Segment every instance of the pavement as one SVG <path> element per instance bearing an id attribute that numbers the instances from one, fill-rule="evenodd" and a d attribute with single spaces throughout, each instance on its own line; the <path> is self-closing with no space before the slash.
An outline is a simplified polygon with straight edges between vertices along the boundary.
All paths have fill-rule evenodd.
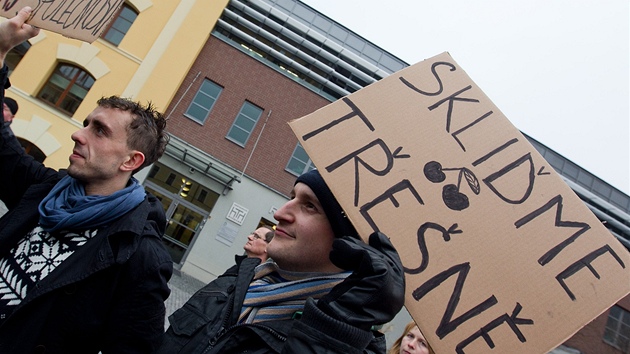
<path id="1" fill-rule="evenodd" d="M 205 286 L 206 284 L 190 276 L 175 269 L 169 282 L 169 286 L 171 290 L 171 293 L 169 297 L 165 302 L 166 310 L 165 330 L 169 326 L 168 317 L 176 310 L 182 307 L 189 298 L 198 290 Z"/>

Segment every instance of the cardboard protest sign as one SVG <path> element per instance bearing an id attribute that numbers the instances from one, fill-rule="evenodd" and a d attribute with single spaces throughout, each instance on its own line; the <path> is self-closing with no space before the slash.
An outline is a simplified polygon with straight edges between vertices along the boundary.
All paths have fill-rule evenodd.
<path id="1" fill-rule="evenodd" d="M 446 52 L 405 69 L 291 123 L 291 127 L 363 238 L 376 229 L 388 235 L 399 252 L 405 268 L 407 289 L 405 305 L 437 353 L 488 353 L 491 347 L 498 353 L 545 353 L 563 342 L 583 326 L 630 292 L 630 254 L 600 222 L 526 139 L 485 95 Z"/>
<path id="2" fill-rule="evenodd" d="M 81 40 L 90 43 L 94 42 L 102 33 L 124 2 L 124 0 L 13 0 L 2 2 L 0 9 L 0 16 L 10 18 L 16 15 L 20 9 L 29 5 L 33 10 L 31 17 L 27 22 L 34 26 L 61 34 L 67 37 Z"/>

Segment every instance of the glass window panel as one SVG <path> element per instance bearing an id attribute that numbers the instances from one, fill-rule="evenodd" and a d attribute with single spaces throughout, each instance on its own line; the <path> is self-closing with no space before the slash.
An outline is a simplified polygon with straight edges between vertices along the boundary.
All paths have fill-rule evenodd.
<path id="1" fill-rule="evenodd" d="M 59 69 L 59 71 L 64 77 L 69 78 L 74 78 L 79 70 L 78 68 L 72 66 L 66 65 L 61 65 Z"/>
<path id="2" fill-rule="evenodd" d="M 93 77 L 88 73 L 77 67 L 66 64 L 60 64 L 49 78 L 40 92 L 37 97 L 50 103 L 54 106 L 71 114 L 75 112 L 90 89 L 95 81 Z"/>
<path id="3" fill-rule="evenodd" d="M 227 135 L 228 138 L 244 146 L 252 132 L 262 113 L 262 109 L 246 101 L 242 107 Z"/>
<path id="4" fill-rule="evenodd" d="M 604 334 L 603 340 L 608 343 L 627 352 L 629 344 L 630 328 L 630 312 L 616 305 L 614 305 L 609 312 Z"/>
<path id="5" fill-rule="evenodd" d="M 68 86 L 70 82 L 69 80 L 62 76 L 61 75 L 53 74 L 54 75 L 50 78 L 49 83 L 56 85 L 58 87 L 63 88 Z"/>
<path id="6" fill-rule="evenodd" d="M 69 93 L 75 97 L 80 99 L 82 100 L 87 94 L 88 90 L 85 89 L 81 87 L 75 85 L 70 89 Z"/>
<path id="7" fill-rule="evenodd" d="M 307 161 L 309 158 L 306 152 L 301 145 L 300 143 L 296 148 L 293 155 L 294 158 L 299 159 L 302 161 Z"/>
<path id="8" fill-rule="evenodd" d="M 120 12 L 116 18 L 112 22 L 111 26 L 104 33 L 102 37 L 106 40 L 117 46 L 118 46 L 128 31 L 131 27 L 138 15 L 130 6 L 124 4 Z"/>
<path id="9" fill-rule="evenodd" d="M 244 145 L 247 140 L 249 136 L 249 134 L 245 131 L 237 127 L 233 126 L 230 131 L 228 135 L 229 138 L 242 145 Z"/>
<path id="10" fill-rule="evenodd" d="M 190 116 L 196 118 L 194 119 L 200 122 L 203 122 L 204 119 L 197 119 L 197 117 L 203 117 L 208 111 L 197 105 L 196 105 L 189 107 L 189 110 L 185 113 Z"/>
<path id="11" fill-rule="evenodd" d="M 138 14 L 134 11 L 128 6 L 124 5 L 120 15 L 120 17 L 132 22 L 136 19 L 137 15 Z"/>
<path id="12" fill-rule="evenodd" d="M 261 109 L 247 102 L 246 101 L 241 110 L 241 114 L 245 115 L 251 119 L 258 119 L 261 113 Z"/>
<path id="13" fill-rule="evenodd" d="M 295 159 L 290 159 L 289 164 L 288 162 L 287 168 L 288 170 L 293 172 L 297 175 L 301 174 L 301 172 L 305 170 L 305 168 L 306 164 L 303 162 L 299 160 Z"/>
<path id="14" fill-rule="evenodd" d="M 256 121 L 250 118 L 243 115 L 239 115 L 236 119 L 234 124 L 240 128 L 248 132 L 252 130 L 256 122 Z"/>
<path id="15" fill-rule="evenodd" d="M 610 309 L 609 316 L 617 319 L 621 318 L 622 310 L 620 307 L 616 306 L 612 306 Z"/>
<path id="16" fill-rule="evenodd" d="M 312 162 L 299 142 L 298 142 L 292 156 L 289 161 L 287 165 L 286 170 L 298 176 L 315 168 Z"/>
<path id="17" fill-rule="evenodd" d="M 196 94 L 186 112 L 185 115 L 201 123 L 205 122 L 218 98 L 222 90 L 222 87 L 209 80 L 205 79 Z"/>

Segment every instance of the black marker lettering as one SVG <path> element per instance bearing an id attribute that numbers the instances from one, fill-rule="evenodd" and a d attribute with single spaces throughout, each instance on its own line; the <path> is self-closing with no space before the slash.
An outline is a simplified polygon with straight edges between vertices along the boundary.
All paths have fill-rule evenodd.
<path id="1" fill-rule="evenodd" d="M 596 278 L 600 279 L 599 275 L 592 265 L 591 262 L 606 253 L 610 253 L 621 266 L 621 267 L 625 269 L 625 265 L 621 259 L 608 244 L 590 253 L 571 265 L 562 272 L 556 276 L 556 278 L 571 300 L 575 301 L 576 299 L 575 295 L 569 289 L 564 280 L 576 273 L 586 266 Z"/>
<path id="2" fill-rule="evenodd" d="M 395 193 L 400 192 L 404 190 L 408 190 L 412 194 L 419 204 L 424 204 L 423 200 L 410 182 L 410 181 L 405 179 L 390 188 L 372 201 L 365 204 L 360 208 L 360 213 L 369 224 L 375 232 L 380 231 L 378 227 L 372 218 L 369 214 L 370 209 L 381 203 L 386 200 L 390 200 L 394 206 L 394 207 L 398 208 L 399 204 L 394 195 Z"/>
<path id="3" fill-rule="evenodd" d="M 435 96 L 441 94 L 443 90 L 443 86 L 442 81 L 435 69 L 437 66 L 444 65 L 450 67 L 451 72 L 456 70 L 456 68 L 453 64 L 446 62 L 437 62 L 432 64 L 431 71 L 433 75 L 438 83 L 439 87 L 436 92 L 429 92 L 423 91 L 419 89 L 408 81 L 403 77 L 399 77 L 399 80 L 408 87 L 416 92 L 426 96 Z"/>
<path id="4" fill-rule="evenodd" d="M 2 9 L 6 11 L 8 11 L 12 9 L 18 1 L 19 0 L 5 0 L 3 6 L 2 4 Z"/>
<path id="5" fill-rule="evenodd" d="M 461 342 L 456 347 L 456 352 L 460 354 L 464 353 L 463 349 L 468 345 L 480 337 L 484 339 L 489 348 L 493 349 L 495 346 L 489 334 L 489 332 L 502 324 L 506 323 L 516 335 L 520 342 L 526 342 L 526 338 L 517 326 L 520 325 L 532 325 L 534 322 L 530 319 L 523 319 L 517 317 L 522 308 L 522 307 L 518 302 L 513 311 L 512 315 L 505 314 L 492 321 L 475 333 Z"/>
<path id="6" fill-rule="evenodd" d="M 426 231 L 430 229 L 436 230 L 442 234 L 442 238 L 447 242 L 450 241 L 450 235 L 462 233 L 462 231 L 457 229 L 458 224 L 454 224 L 447 230 L 442 226 L 438 224 L 430 222 L 427 222 L 420 227 L 417 232 L 417 240 L 422 259 L 420 266 L 415 269 L 411 269 L 403 266 L 405 273 L 410 274 L 418 274 L 425 270 L 428 265 L 429 261 L 429 253 L 426 245 L 425 236 Z"/>
<path id="7" fill-rule="evenodd" d="M 528 199 L 533 189 L 535 173 L 533 162 L 531 157 L 531 153 L 528 153 L 494 173 L 482 180 L 500 199 L 510 204 L 521 204 Z M 498 189 L 494 187 L 493 182 L 526 162 L 529 162 L 528 182 L 526 186 L 522 186 L 524 190 L 523 194 L 520 199 L 517 200 L 508 198 L 501 193 Z M 510 189 L 515 190 L 517 186 L 511 185 Z"/>
<path id="8" fill-rule="evenodd" d="M 452 116 L 453 106 L 454 101 L 473 102 L 478 104 L 479 100 L 471 98 L 462 98 L 456 97 L 460 94 L 472 88 L 470 85 L 466 87 L 443 99 L 428 107 L 429 110 L 431 111 L 437 108 L 444 103 L 448 101 L 448 105 L 446 127 L 446 131 L 450 133 L 450 127 Z"/>
<path id="9" fill-rule="evenodd" d="M 588 224 L 581 222 L 567 221 L 561 220 L 563 205 L 563 200 L 562 195 L 557 195 L 540 208 L 532 212 L 514 223 L 517 229 L 541 215 L 550 209 L 554 206 L 557 206 L 554 224 L 555 227 L 563 227 L 580 228 L 573 235 L 554 247 L 539 258 L 538 263 L 543 266 L 550 262 L 554 258 L 565 248 L 572 243 L 581 235 L 591 228 Z"/>
<path id="10" fill-rule="evenodd" d="M 406 154 L 399 154 L 403 147 L 399 147 L 392 153 L 391 151 L 382 139 L 376 139 L 370 143 L 338 160 L 325 168 L 328 172 L 332 172 L 349 161 L 354 160 L 355 189 L 354 194 L 354 205 L 357 206 L 359 199 L 359 184 L 360 180 L 359 175 L 359 163 L 369 171 L 378 176 L 384 176 L 391 170 L 395 158 L 409 158 L 410 156 Z M 361 159 L 359 155 L 375 146 L 380 146 L 381 149 L 385 154 L 386 165 L 384 169 L 379 170 L 368 164 L 365 160 Z"/>
<path id="11" fill-rule="evenodd" d="M 436 335 L 441 339 L 456 329 L 460 325 L 485 311 L 498 303 L 497 298 L 493 295 L 484 301 L 455 319 L 452 319 L 454 313 L 457 308 L 466 278 L 470 270 L 470 263 L 466 262 L 452 267 L 435 276 L 413 291 L 412 295 L 415 300 L 419 300 L 432 290 L 436 288 L 453 275 L 458 274 L 455 286 L 439 326 L 436 331 Z"/>
<path id="12" fill-rule="evenodd" d="M 505 143 L 499 147 L 494 149 L 490 152 L 482 157 L 476 160 L 472 163 L 473 166 L 477 166 L 482 163 L 484 162 L 493 156 L 502 151 L 511 145 L 519 141 L 517 140 L 519 139 L 514 138 Z"/>
<path id="13" fill-rule="evenodd" d="M 345 97 L 341 99 L 345 103 L 353 110 L 349 113 L 340 118 L 335 120 L 324 126 L 302 136 L 304 141 L 309 139 L 316 135 L 329 129 L 344 121 L 349 119 L 357 115 L 371 131 L 376 130 L 368 119 L 358 107 L 349 99 L 350 98 Z"/>
<path id="14" fill-rule="evenodd" d="M 467 130 L 483 120 L 489 116 L 493 113 L 493 111 L 489 111 L 482 116 L 471 123 L 460 129 L 452 133 L 451 135 L 455 140 L 463 151 L 466 151 L 466 149 L 458 137 L 459 134 Z"/>

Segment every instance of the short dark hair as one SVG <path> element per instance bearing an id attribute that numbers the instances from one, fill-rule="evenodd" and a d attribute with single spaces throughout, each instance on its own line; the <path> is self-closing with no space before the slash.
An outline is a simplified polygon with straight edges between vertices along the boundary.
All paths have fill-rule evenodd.
<path id="1" fill-rule="evenodd" d="M 155 106 L 150 102 L 145 106 L 138 102 L 116 96 L 100 98 L 97 103 L 100 107 L 118 109 L 130 113 L 133 119 L 127 128 L 128 134 L 127 143 L 130 148 L 140 151 L 145 155 L 145 162 L 131 173 L 134 174 L 143 168 L 157 161 L 164 154 L 169 137 L 165 130 L 167 121 L 163 114 L 156 110 Z"/>

